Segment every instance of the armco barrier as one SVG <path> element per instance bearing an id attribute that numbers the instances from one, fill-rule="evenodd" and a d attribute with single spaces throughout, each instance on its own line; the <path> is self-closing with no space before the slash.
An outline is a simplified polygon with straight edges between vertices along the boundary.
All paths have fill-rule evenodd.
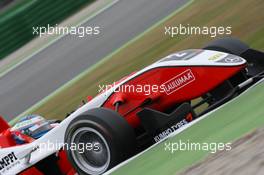
<path id="1" fill-rule="evenodd" d="M 32 27 L 42 26 L 53 25 L 57 24 L 64 19 L 75 12 L 79 9 L 85 5 L 94 1 L 95 0 L 23 0 L 11 9 L 0 15 L 0 59 L 2 59 L 6 56 L 26 43 L 34 38 L 33 31 Z"/>

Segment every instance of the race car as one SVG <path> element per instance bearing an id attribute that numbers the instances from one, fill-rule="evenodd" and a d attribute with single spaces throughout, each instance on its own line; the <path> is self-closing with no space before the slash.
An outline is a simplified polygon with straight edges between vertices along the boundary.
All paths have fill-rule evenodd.
<path id="1" fill-rule="evenodd" d="M 0 174 L 21 174 L 25 175 L 34 174 L 66 174 L 70 175 L 77 173 L 83 175 L 92 174 L 90 175 L 101 174 L 123 161 L 165 138 L 174 131 L 222 105 L 240 94 L 263 78 L 264 64 L 264 53 L 250 48 L 239 40 L 232 38 L 223 38 L 212 42 L 202 49 L 192 49 L 176 52 L 154 63 L 139 71 L 133 73 L 114 84 L 106 87 L 102 92 L 72 113 L 61 122 L 49 122 L 38 116 L 25 117 L 12 129 L 4 120 L 0 120 L 0 166 Z M 35 122 L 40 119 L 40 123 Z"/>

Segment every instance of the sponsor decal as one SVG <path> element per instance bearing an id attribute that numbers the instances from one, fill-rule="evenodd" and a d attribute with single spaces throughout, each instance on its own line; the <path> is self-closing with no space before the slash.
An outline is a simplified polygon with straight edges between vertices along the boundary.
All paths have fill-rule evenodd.
<path id="1" fill-rule="evenodd" d="M 5 172 L 6 171 L 10 170 L 10 169 L 19 163 L 19 161 L 15 154 L 13 153 L 15 152 L 12 152 L 8 154 L 1 158 L 0 159 L 0 172 L 1 172 L 0 174 Z"/>
<path id="2" fill-rule="evenodd" d="M 186 119 L 184 119 L 179 122 L 173 125 L 169 128 L 155 136 L 154 139 L 155 142 L 159 142 L 161 140 L 165 138 L 178 129 L 183 126 L 189 123 L 188 122 Z"/>
<path id="3" fill-rule="evenodd" d="M 212 56 L 208 58 L 208 60 L 213 61 L 218 59 L 224 55 L 226 54 L 223 53 L 217 53 Z"/>
<path id="4" fill-rule="evenodd" d="M 192 82 L 195 81 L 195 77 L 190 69 L 187 70 L 176 76 L 164 83 L 162 85 L 164 88 L 167 95 L 169 95 L 173 93 L 187 85 Z"/>
<path id="5" fill-rule="evenodd" d="M 233 55 L 229 55 L 227 56 L 222 59 L 216 62 L 225 63 L 241 63 L 245 61 L 241 58 Z"/>

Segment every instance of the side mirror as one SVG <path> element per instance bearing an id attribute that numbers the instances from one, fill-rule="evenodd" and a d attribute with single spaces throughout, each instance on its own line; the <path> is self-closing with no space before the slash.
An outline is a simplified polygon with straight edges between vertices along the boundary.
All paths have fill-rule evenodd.
<path id="1" fill-rule="evenodd" d="M 125 102 L 126 98 L 125 99 L 125 94 L 121 92 L 117 92 L 119 93 L 116 93 L 112 102 L 113 107 L 114 106 L 118 103 L 119 104 L 123 104 Z"/>
<path id="2" fill-rule="evenodd" d="M 91 96 L 87 96 L 86 99 L 88 103 L 90 101 L 94 98 Z"/>

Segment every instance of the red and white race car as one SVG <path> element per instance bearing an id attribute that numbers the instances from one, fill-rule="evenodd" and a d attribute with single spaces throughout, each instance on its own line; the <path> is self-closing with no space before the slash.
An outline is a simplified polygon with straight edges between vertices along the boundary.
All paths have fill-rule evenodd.
<path id="1" fill-rule="evenodd" d="M 11 174 L 35 175 L 42 174 L 69 174 L 101 174 L 116 165 L 148 147 L 154 143 L 163 139 L 173 131 L 220 106 L 238 95 L 263 77 L 264 63 L 264 56 L 263 52 L 252 49 L 238 40 L 231 38 L 227 38 L 214 41 L 204 48 L 187 50 L 174 53 L 127 77 L 107 88 L 101 93 L 71 114 L 63 122 L 46 121 L 38 116 L 29 117 L 21 121 L 15 126 L 11 128 L 4 120 L 0 120 L 0 175 Z M 206 104 L 202 111 L 197 112 L 197 108 Z M 195 99 L 201 99 L 195 105 L 190 102 Z"/>

